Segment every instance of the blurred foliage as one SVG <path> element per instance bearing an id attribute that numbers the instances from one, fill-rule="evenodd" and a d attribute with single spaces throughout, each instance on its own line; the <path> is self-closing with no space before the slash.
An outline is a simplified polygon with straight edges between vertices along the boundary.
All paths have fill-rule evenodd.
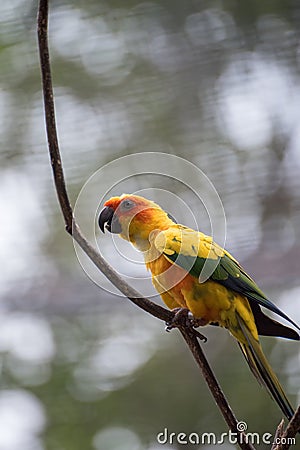
<path id="1" fill-rule="evenodd" d="M 296 1 L 212 1 L 186 0 L 141 2 L 136 0 L 86 1 L 51 1 L 50 42 L 59 136 L 67 180 L 73 203 L 87 178 L 98 168 L 118 157 L 139 152 L 156 151 L 178 155 L 198 165 L 214 183 L 224 204 L 227 221 L 227 245 L 274 300 L 299 323 L 300 189 L 299 113 L 300 95 L 300 4 Z M 72 243 L 65 233 L 55 197 L 46 147 L 36 35 L 36 1 L 2 0 L 0 7 L 0 59 L 1 213 L 2 279 L 0 313 L 1 386 L 0 399 L 0 449 L 51 450 L 103 449 L 108 450 L 153 450 L 170 447 L 157 445 L 156 435 L 166 427 L 172 432 L 214 432 L 220 434 L 227 429 L 189 353 L 175 331 L 165 336 L 162 324 L 118 298 L 98 289 L 86 278 L 77 261 Z M 273 433 L 281 416 L 276 406 L 254 380 L 233 341 L 224 330 L 213 329 L 204 331 L 210 337 L 205 349 L 213 368 L 239 419 L 247 421 L 250 431 Z M 264 349 L 293 403 L 299 402 L 299 345 L 265 338 Z M 192 208 L 197 209 L 188 193 L 181 191 Z M 196 448 L 192 446 L 173 444 L 172 448 Z M 136 188 L 143 188 L 143 179 L 137 179 Z M 99 184 L 99 198 L 104 194 Z"/>

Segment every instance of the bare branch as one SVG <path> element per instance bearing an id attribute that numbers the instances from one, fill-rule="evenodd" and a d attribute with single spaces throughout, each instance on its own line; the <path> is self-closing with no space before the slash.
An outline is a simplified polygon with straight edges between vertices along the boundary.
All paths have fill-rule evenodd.
<path id="1" fill-rule="evenodd" d="M 274 440 L 272 445 L 271 450 L 276 450 L 274 449 L 278 446 L 274 443 L 278 441 L 276 440 L 281 437 L 284 432 L 284 419 L 282 419 L 278 425 L 276 430 Z"/>
<path id="2" fill-rule="evenodd" d="M 43 89 L 46 126 L 50 158 L 53 172 L 55 186 L 59 203 L 65 222 L 67 232 L 72 235 L 82 249 L 101 272 L 132 302 L 145 311 L 158 318 L 166 322 L 170 322 L 174 318 L 174 313 L 150 301 L 126 283 L 102 257 L 87 240 L 83 235 L 73 216 L 73 212 L 67 192 L 61 159 L 56 129 L 54 101 L 48 43 L 48 0 L 40 0 L 38 16 L 38 37 Z M 223 416 L 231 431 L 242 437 L 244 434 L 237 430 L 237 420 L 226 399 L 210 367 L 197 339 L 197 337 L 193 329 L 180 325 L 178 328 L 192 353 Z M 240 447 L 244 450 L 255 450 L 253 446 L 241 439 Z"/>
<path id="3" fill-rule="evenodd" d="M 223 415 L 226 415 L 226 420 L 229 427 L 233 432 L 240 434 L 240 433 L 237 429 L 237 421 L 234 414 L 223 393 L 208 363 L 197 338 L 193 330 L 182 327 L 180 330 L 182 335 L 194 357 L 194 358 L 201 370 L 207 384 L 212 393 L 217 404 L 222 411 Z M 241 444 L 241 448 L 246 448 L 251 449 L 255 448 L 249 444 L 244 447 Z"/>
<path id="4" fill-rule="evenodd" d="M 125 282 L 119 275 L 104 259 L 87 240 L 82 234 L 74 219 L 73 224 L 72 235 L 73 237 L 82 249 L 89 257 L 96 266 L 112 283 L 116 287 L 132 302 L 150 314 L 166 322 L 171 321 L 174 316 L 173 312 L 164 308 L 144 297 L 137 291 Z"/>
<path id="5" fill-rule="evenodd" d="M 72 210 L 66 189 L 61 159 L 60 154 L 56 129 L 55 110 L 54 106 L 52 82 L 49 53 L 48 40 L 48 0 L 40 0 L 38 16 L 38 37 L 40 62 L 42 77 L 43 90 L 45 110 L 45 117 L 48 141 L 49 154 L 52 167 L 55 184 L 59 202 L 65 222 L 67 231 L 71 234 L 72 228 L 72 219 L 73 215 Z"/>
<path id="6" fill-rule="evenodd" d="M 280 423 L 276 432 L 273 447 L 272 445 L 272 450 L 288 450 L 293 444 L 294 446 L 294 441 L 296 434 L 300 432 L 300 405 L 296 411 L 294 415 L 288 424 L 285 430 L 283 432 L 283 428 Z"/>

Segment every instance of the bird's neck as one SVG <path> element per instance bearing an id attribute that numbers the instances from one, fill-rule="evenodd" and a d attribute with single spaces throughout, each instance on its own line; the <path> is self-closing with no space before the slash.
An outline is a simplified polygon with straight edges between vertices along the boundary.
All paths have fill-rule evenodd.
<path id="1" fill-rule="evenodd" d="M 143 220 L 138 223 L 133 221 L 130 226 L 129 237 L 130 242 L 139 250 L 143 252 L 148 252 L 152 246 L 152 243 L 156 235 L 160 232 L 167 229 L 175 223 L 163 212 L 160 214 L 155 214 L 155 217 L 144 217 Z"/>

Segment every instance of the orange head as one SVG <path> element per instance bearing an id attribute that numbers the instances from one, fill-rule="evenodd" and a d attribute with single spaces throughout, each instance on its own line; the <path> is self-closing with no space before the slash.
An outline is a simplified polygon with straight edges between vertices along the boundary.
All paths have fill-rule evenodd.
<path id="1" fill-rule="evenodd" d="M 140 196 L 127 194 L 117 197 L 113 197 L 106 201 L 102 210 L 99 216 L 99 226 L 102 232 L 106 229 L 111 232 L 119 234 L 125 239 L 131 242 L 142 250 L 149 245 L 149 236 L 152 231 L 157 230 L 162 230 L 166 229 L 174 224 L 174 219 L 158 205 L 152 201 Z"/>

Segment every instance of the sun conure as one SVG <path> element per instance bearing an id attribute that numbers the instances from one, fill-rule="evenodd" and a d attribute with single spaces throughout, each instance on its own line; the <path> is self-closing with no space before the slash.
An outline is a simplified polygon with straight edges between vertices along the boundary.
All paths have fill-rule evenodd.
<path id="1" fill-rule="evenodd" d="M 262 350 L 259 340 L 259 335 L 283 337 L 299 341 L 299 336 L 296 331 L 266 316 L 261 310 L 261 306 L 265 307 L 288 321 L 299 330 L 298 326 L 269 300 L 239 264 L 228 252 L 213 241 L 211 237 L 182 225 L 175 223 L 174 219 L 156 203 L 140 196 L 124 194 L 119 197 L 113 197 L 106 201 L 99 217 L 99 225 L 103 233 L 105 228 L 112 233 L 118 233 L 124 239 L 128 240 L 144 254 L 146 267 L 151 271 L 153 284 L 169 308 L 187 308 L 196 319 L 200 319 L 202 324 L 213 324 L 227 328 L 236 339 L 253 373 L 260 383 L 266 387 L 285 415 L 289 419 L 293 416 L 294 411 Z M 212 273 L 204 283 L 199 281 L 205 262 L 206 268 Z"/>

